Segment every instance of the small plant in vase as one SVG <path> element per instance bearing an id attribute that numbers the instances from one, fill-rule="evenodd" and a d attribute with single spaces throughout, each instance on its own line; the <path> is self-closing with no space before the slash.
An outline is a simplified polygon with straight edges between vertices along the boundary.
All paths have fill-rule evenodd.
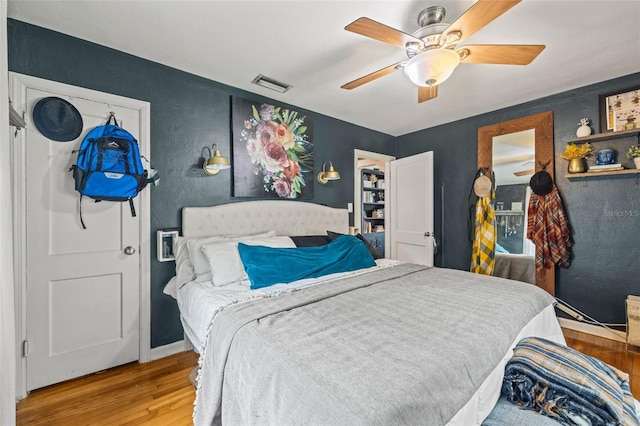
<path id="1" fill-rule="evenodd" d="M 636 168 L 640 169 L 640 146 L 638 145 L 632 145 L 627 152 L 627 157 L 633 160 Z"/>
<path id="2" fill-rule="evenodd" d="M 576 136 L 579 137 L 583 137 L 591 135 L 591 128 L 589 127 L 590 121 L 588 118 L 582 118 L 578 124 L 579 126 L 576 132 Z"/>
<path id="3" fill-rule="evenodd" d="M 563 158 L 569 160 L 568 173 L 581 173 L 586 171 L 586 166 L 585 159 L 592 154 L 592 148 L 590 144 L 586 143 L 578 145 L 571 143 L 569 143 L 566 148 L 564 153 L 562 155 Z"/>

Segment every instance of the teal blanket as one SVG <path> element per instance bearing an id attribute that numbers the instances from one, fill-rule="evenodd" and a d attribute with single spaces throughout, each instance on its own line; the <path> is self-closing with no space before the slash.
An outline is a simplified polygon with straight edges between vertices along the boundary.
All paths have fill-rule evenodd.
<path id="1" fill-rule="evenodd" d="M 353 271 L 376 266 L 375 261 L 362 241 L 350 235 L 342 235 L 325 246 L 314 247 L 284 248 L 274 248 L 262 246 L 252 246 L 240 243 L 238 245 L 238 251 L 251 284 L 251 289 L 257 289 L 280 283 L 287 283 L 307 278 L 314 278 L 335 273 Z"/>

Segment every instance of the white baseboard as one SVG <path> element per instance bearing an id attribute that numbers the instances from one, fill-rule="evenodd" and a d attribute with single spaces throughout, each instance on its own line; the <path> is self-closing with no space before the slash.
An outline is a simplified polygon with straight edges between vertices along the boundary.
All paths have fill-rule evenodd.
<path id="1" fill-rule="evenodd" d="M 189 344 L 187 340 L 182 340 L 169 344 L 157 347 L 151 349 L 150 354 L 150 361 L 160 359 L 172 355 L 190 350 L 191 345 Z"/>
<path id="2" fill-rule="evenodd" d="M 626 344 L 626 335 L 624 332 L 605 328 L 600 326 L 589 324 L 565 318 L 558 318 L 561 327 L 609 339 L 621 342 Z"/>

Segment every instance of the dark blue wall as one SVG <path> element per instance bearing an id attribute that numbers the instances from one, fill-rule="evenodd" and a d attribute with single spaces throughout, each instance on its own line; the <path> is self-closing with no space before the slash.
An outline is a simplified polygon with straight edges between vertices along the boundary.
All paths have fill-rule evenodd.
<path id="1" fill-rule="evenodd" d="M 160 186 L 150 186 L 151 196 L 151 273 L 151 340 L 154 347 L 180 340 L 183 336 L 176 301 L 162 293 L 164 285 L 174 273 L 174 262 L 159 263 L 155 257 L 155 230 L 180 226 L 180 213 L 183 206 L 200 206 L 221 204 L 242 200 L 231 197 L 231 175 L 227 170 L 214 177 L 208 177 L 196 165 L 203 148 L 215 142 L 224 155 L 231 157 L 230 136 L 230 95 L 257 101 L 268 101 L 269 99 L 79 39 L 13 20 L 8 20 L 9 70 L 50 80 L 151 102 L 151 164 L 161 172 Z M 293 106 L 289 106 L 312 118 L 314 123 L 315 175 L 321 170 L 323 161 L 331 161 L 344 179 L 321 186 L 314 177 L 314 202 L 344 209 L 353 198 L 353 148 L 393 155 L 393 137 Z"/>
<path id="2" fill-rule="evenodd" d="M 403 157 L 430 150 L 435 153 L 435 224 L 441 244 L 435 265 L 466 270 L 470 262 L 470 244 L 467 240 L 466 217 L 468 197 L 476 167 L 477 131 L 480 127 L 552 109 L 554 116 L 556 183 L 564 198 L 574 237 L 574 258 L 570 269 L 557 271 L 557 295 L 600 321 L 624 323 L 624 299 L 627 294 L 640 294 L 640 242 L 640 179 L 639 175 L 571 180 L 565 179 L 566 163 L 560 156 L 568 140 L 574 138 L 579 118 L 590 117 L 597 123 L 599 94 L 640 86 L 639 73 L 395 138 L 289 105 L 314 118 L 315 173 L 321 169 L 323 161 L 331 161 L 343 176 L 343 180 L 323 186 L 314 181 L 314 202 L 344 208 L 353 198 L 353 149 L 361 149 Z M 156 229 L 180 226 L 180 209 L 184 206 L 214 205 L 242 200 L 231 197 L 231 175 L 226 171 L 215 177 L 206 177 L 194 167 L 203 147 L 215 141 L 223 154 L 230 156 L 230 95 L 258 101 L 269 101 L 263 97 L 78 39 L 13 20 L 8 20 L 9 70 L 21 73 L 151 102 L 151 160 L 162 176 L 160 186 L 151 188 L 151 227 L 153 248 Z M 159 263 L 151 252 L 152 347 L 166 344 L 183 338 L 175 301 L 162 293 L 163 286 L 173 273 L 173 263 Z M 620 140 L 616 142 L 599 142 L 598 147 L 611 146 L 621 151 L 634 141 Z"/>
<path id="3" fill-rule="evenodd" d="M 599 95 L 640 86 L 640 73 L 596 84 L 519 105 L 401 136 L 396 139 L 396 156 L 400 158 L 429 150 L 434 150 L 436 209 L 436 234 L 442 236 L 442 246 L 436 261 L 437 265 L 460 269 L 469 268 L 471 246 L 467 239 L 466 217 L 469 194 L 477 166 L 477 132 L 479 127 L 550 110 L 554 113 L 555 163 L 556 184 L 563 198 L 570 223 L 574 242 L 571 268 L 557 270 L 556 295 L 597 320 L 607 323 L 626 323 L 624 300 L 628 294 L 640 295 L 640 175 L 566 179 L 568 162 L 561 157 L 568 141 L 574 139 L 579 120 L 584 117 L 592 118 L 594 132 L 599 132 Z M 627 148 L 638 140 L 634 137 L 593 143 L 596 149 L 611 147 L 618 151 L 621 162 L 628 167 L 634 166 L 625 156 Z M 444 187 L 444 204 L 439 201 Z M 444 222 L 441 214 L 444 205 Z"/>

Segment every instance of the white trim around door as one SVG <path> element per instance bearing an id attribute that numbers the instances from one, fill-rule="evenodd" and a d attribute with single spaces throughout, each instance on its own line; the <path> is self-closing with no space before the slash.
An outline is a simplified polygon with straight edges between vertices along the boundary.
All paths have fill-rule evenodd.
<path id="1" fill-rule="evenodd" d="M 13 256 L 13 247 L 6 239 L 0 247 L 0 343 L 0 417 L 0 425 L 14 425 L 16 420 L 15 410 L 16 390 L 15 385 L 16 381 L 15 348 L 15 330 Z M 0 0 L 0 100 L 0 131 L 2 144 L 0 146 L 0 231 L 4 236 L 8 235 L 13 231 L 12 222 L 12 192 L 10 171 L 12 161 L 10 147 L 13 143 L 13 133 L 17 128 L 9 126 L 9 91 L 8 87 L 7 32 L 7 1 Z"/>
<path id="2" fill-rule="evenodd" d="M 13 163 L 12 176 L 14 195 L 13 205 L 14 221 L 14 239 L 13 243 L 14 253 L 16 326 L 16 395 L 19 400 L 27 396 L 26 372 L 26 358 L 22 356 L 22 343 L 26 337 L 26 198 L 26 178 L 29 166 L 25 148 L 26 132 L 19 132 L 12 147 L 12 157 Z M 150 102 L 137 100 L 16 73 L 10 73 L 9 93 L 14 105 L 25 105 L 27 88 L 31 88 L 60 93 L 77 98 L 92 98 L 111 105 L 138 110 L 140 115 L 140 128 L 138 138 L 140 151 L 146 158 L 150 158 Z M 140 192 L 139 197 L 140 274 L 139 321 L 140 327 L 139 362 L 143 363 L 151 360 L 150 314 L 150 261 L 151 257 L 150 244 L 150 195 L 148 189 Z M 29 110 L 24 114 L 30 114 Z"/>
<path id="3" fill-rule="evenodd" d="M 354 171 L 354 206 L 353 215 L 355 228 L 360 228 L 362 223 L 361 210 L 361 174 L 358 165 L 358 160 L 364 159 L 385 162 L 388 170 L 389 163 L 397 158 L 396 157 L 384 154 L 357 149 L 354 149 L 353 169 Z M 390 253 L 389 238 L 385 238 L 385 253 Z M 386 188 L 391 188 L 389 178 L 385 175 L 386 183 Z M 385 215 L 385 229 L 387 229 L 386 223 L 390 219 L 386 213 Z M 386 200 L 387 195 L 385 195 Z"/>

